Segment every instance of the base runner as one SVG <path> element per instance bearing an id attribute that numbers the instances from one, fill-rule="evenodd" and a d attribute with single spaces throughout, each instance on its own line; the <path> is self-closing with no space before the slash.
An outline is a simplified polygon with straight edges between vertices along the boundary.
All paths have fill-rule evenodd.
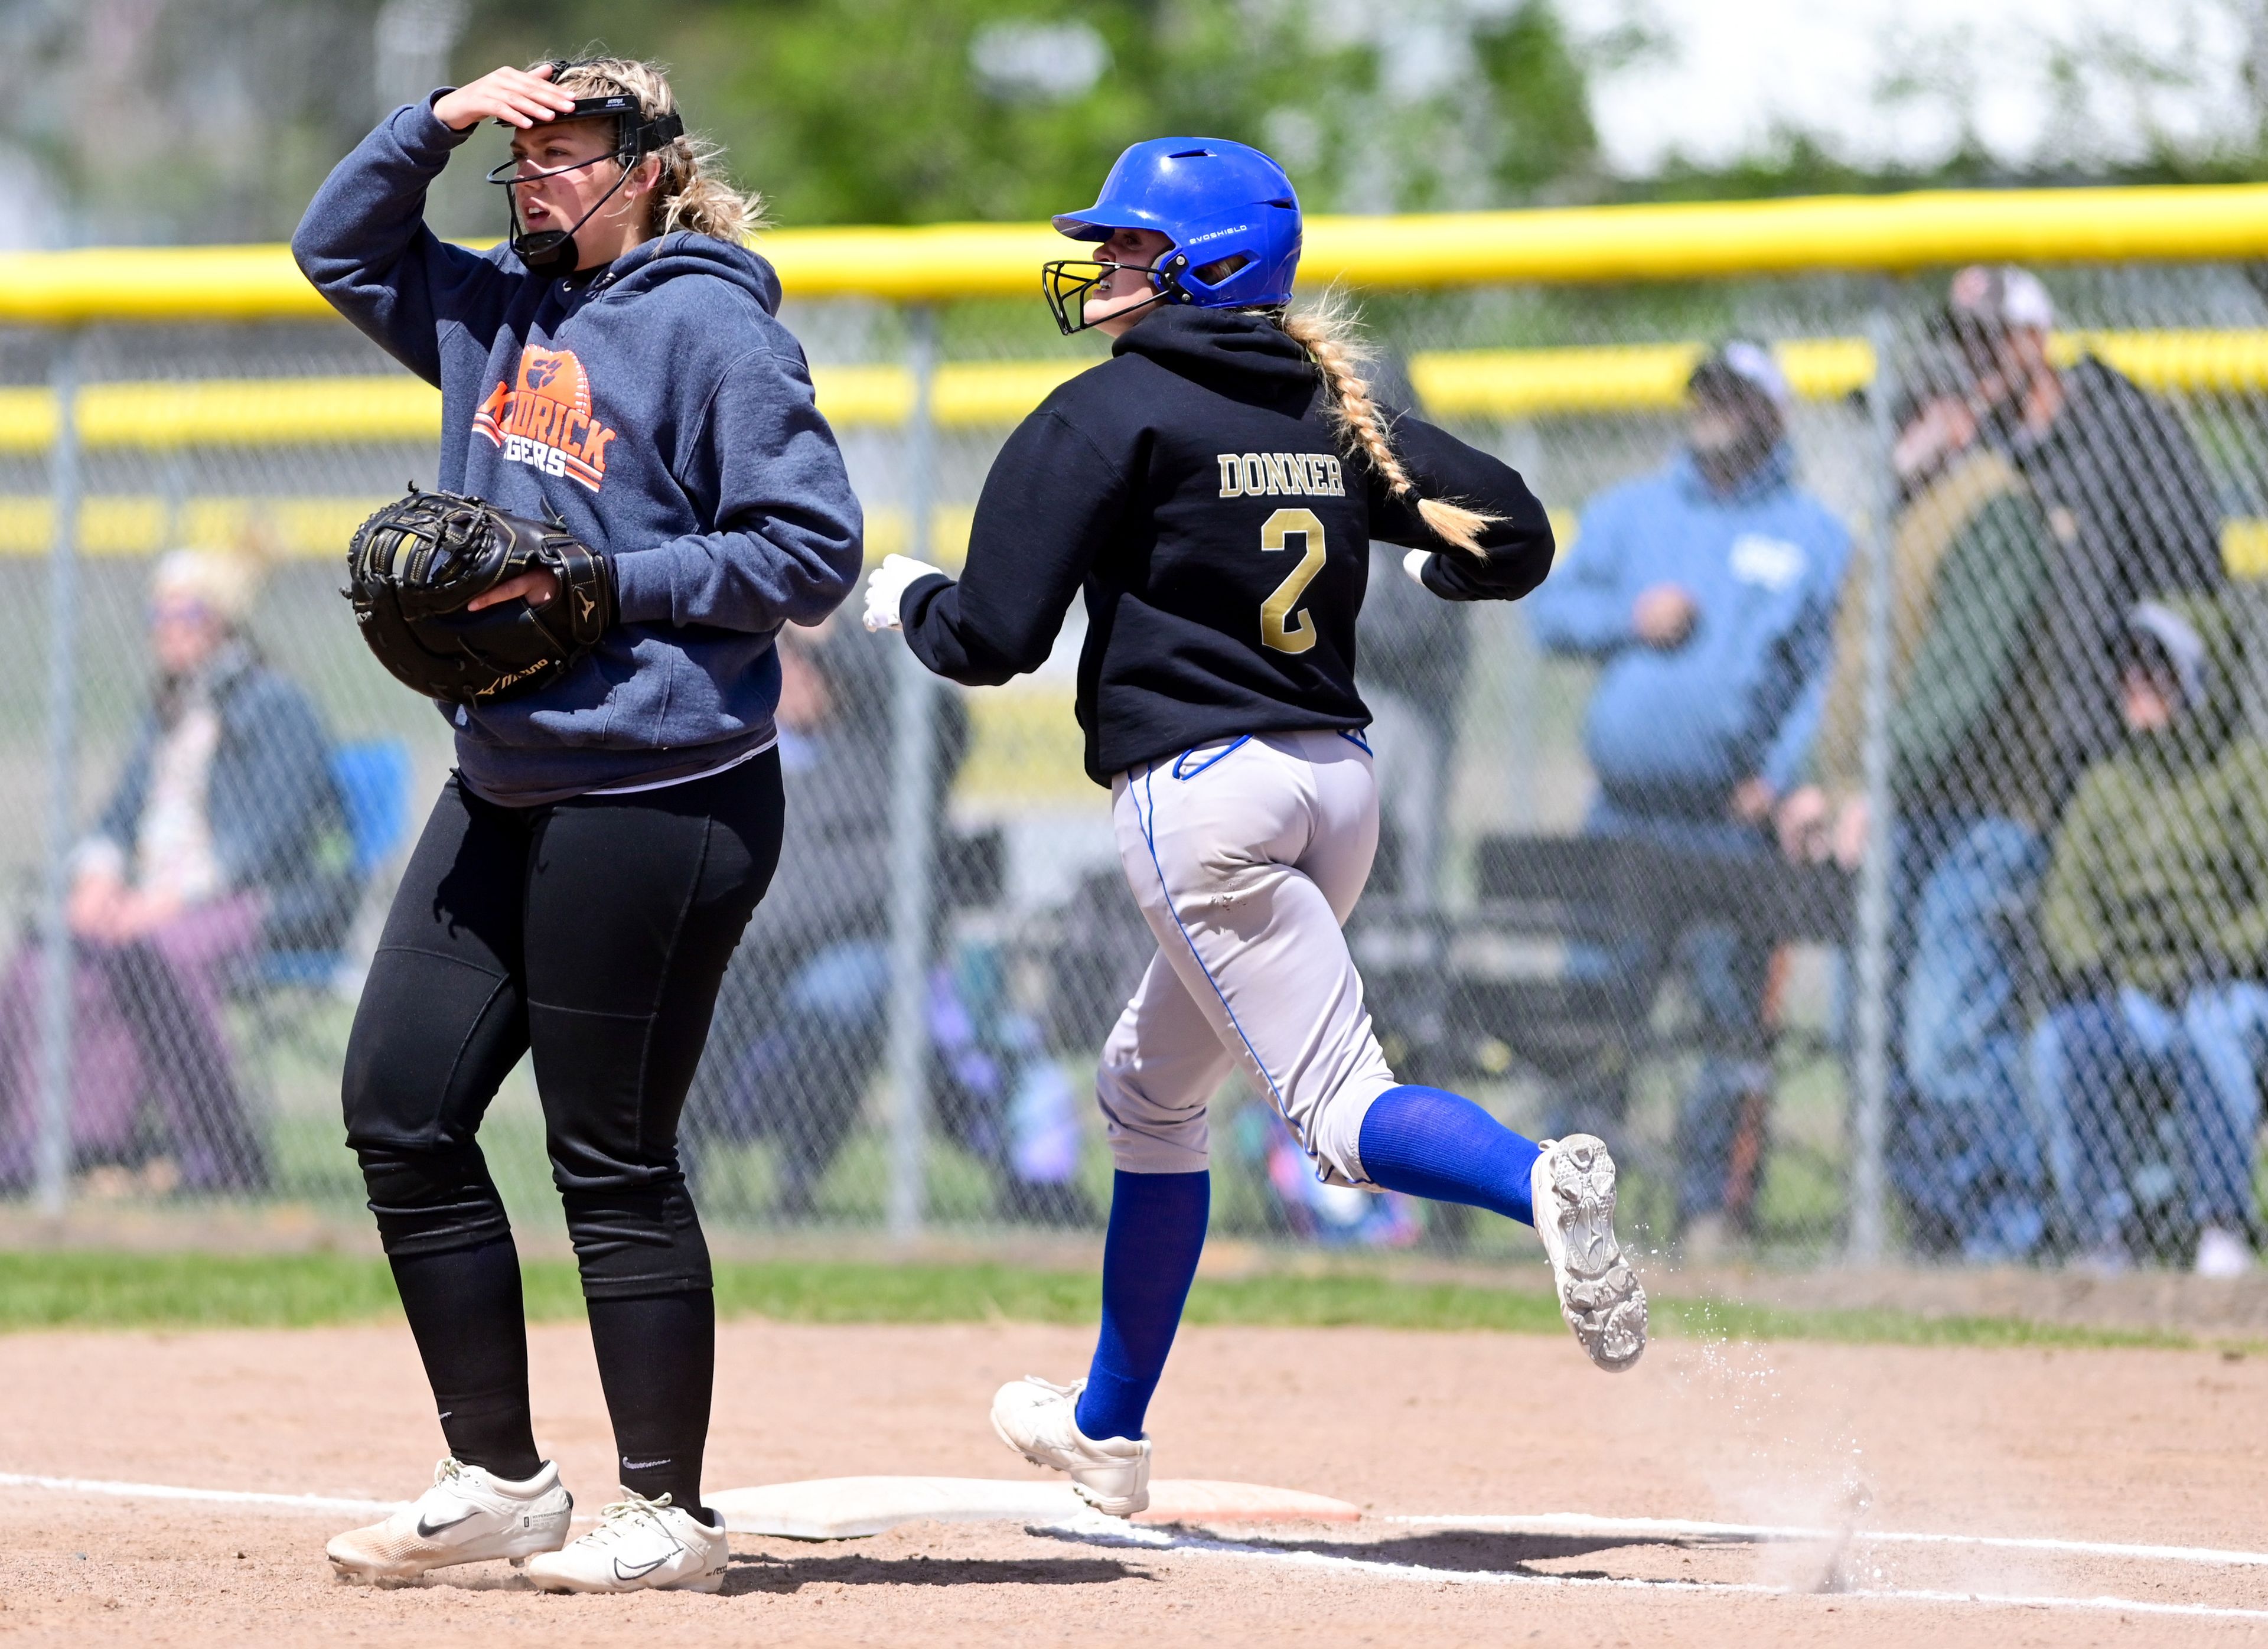
<path id="1" fill-rule="evenodd" d="M 1646 1301 L 1613 1232 L 1615 1166 L 1596 1137 L 1530 1143 L 1462 1096 L 1398 1082 L 1380 1050 L 1342 927 L 1364 887 L 1378 840 L 1379 801 L 1354 675 L 1354 636 L 1373 539 L 1409 546 L 1407 571 L 1442 600 L 1516 600 L 1543 580 L 1554 548 L 1544 511 L 1514 471 L 1427 424 L 1372 401 L 1346 322 L 1332 310 L 1288 313 L 1302 217 L 1290 180 L 1266 155 L 1226 140 L 1165 137 L 1128 150 L 1091 208 L 1054 219 L 1064 235 L 1101 244 L 1099 261 L 1047 264 L 1044 288 L 1064 332 L 1095 328 L 1115 339 L 1112 358 L 1060 387 L 1011 437 L 985 482 L 961 579 L 893 556 L 869 579 L 865 622 L 899 629 L 929 669 L 969 686 L 1002 683 L 1047 659 L 1071 599 L 1083 589 L 1089 615 L 1077 699 L 1089 777 L 1111 788 L 1121 861 L 1160 947 L 1104 1048 L 1097 1084 L 1116 1169 L 1105 1255 L 1101 1336 L 1086 1380 L 1064 1386 L 1031 1377 L 997 1394 L 991 1420 L 1003 1441 L 1036 1463 L 1065 1470 L 1091 1505 L 1122 1516 L 1145 1507 L 1152 1447 L 1143 1427 L 1194 1274 L 1209 1215 L 1207 1101 L 1234 1069 L 1268 1094 L 1327 1182 L 1476 1205 L 1537 1227 L 1565 1319 L 1599 1367 L 1626 1370 L 1645 1348 Z"/>

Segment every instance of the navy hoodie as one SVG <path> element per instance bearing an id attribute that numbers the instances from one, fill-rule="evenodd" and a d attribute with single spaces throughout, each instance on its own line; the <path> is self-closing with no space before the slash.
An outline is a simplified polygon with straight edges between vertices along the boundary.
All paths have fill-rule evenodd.
<path id="1" fill-rule="evenodd" d="M 535 277 L 504 245 L 480 254 L 440 240 L 422 220 L 427 187 L 466 136 L 436 120 L 430 101 L 397 109 L 339 165 L 313 200 L 292 242 L 298 265 L 339 312 L 407 368 L 443 391 L 440 485 L 531 516 L 550 508 L 614 565 L 620 621 L 574 669 L 541 691 L 483 707 L 441 706 L 456 728 L 460 770 L 476 793 L 504 805 L 534 806 L 600 789 L 675 779 L 709 769 L 770 742 L 780 676 L 772 639 L 783 622 L 815 622 L 850 593 L 862 563 L 862 518 L 833 434 L 818 411 L 801 347 L 775 318 L 780 287 L 769 263 L 740 246 L 682 232 L 641 245 L 604 269 L 562 277 Z"/>

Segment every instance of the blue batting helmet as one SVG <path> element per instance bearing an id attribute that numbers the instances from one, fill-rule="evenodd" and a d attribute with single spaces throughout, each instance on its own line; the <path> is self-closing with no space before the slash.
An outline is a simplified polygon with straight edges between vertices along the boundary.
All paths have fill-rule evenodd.
<path id="1" fill-rule="evenodd" d="M 1133 144 L 1115 163 L 1094 206 L 1053 218 L 1054 227 L 1072 239 L 1101 242 L 1116 228 L 1140 228 L 1163 233 L 1174 245 L 1151 276 L 1162 300 L 1211 307 L 1263 307 L 1288 303 L 1301 247 L 1302 217 L 1294 189 L 1285 172 L 1266 154 L 1242 144 L 1214 138 L 1165 137 Z M 1066 313 L 1057 317 L 1071 331 Z"/>

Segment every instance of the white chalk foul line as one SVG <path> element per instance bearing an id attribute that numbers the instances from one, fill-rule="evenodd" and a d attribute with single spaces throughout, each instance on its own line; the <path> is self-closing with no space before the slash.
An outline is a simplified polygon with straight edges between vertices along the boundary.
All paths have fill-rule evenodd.
<path id="1" fill-rule="evenodd" d="M 255 1505 L 285 1509 L 383 1515 L 392 1513 L 402 1503 L 315 1495 L 204 1489 L 139 1483 L 0 1473 L 0 1488 L 24 1488 L 123 1498 L 166 1499 L 204 1503 Z"/>
<path id="2" fill-rule="evenodd" d="M 2056 1539 L 1852 1528 L 1843 1530 L 1817 1527 L 1749 1525 L 1676 1520 L 1600 1517 L 1579 1513 L 1529 1515 L 1454 1514 L 1389 1516 L 1381 1520 L 1406 1525 L 1485 1532 L 1578 1536 L 1624 1535 L 1665 1539 L 1720 1539 L 1749 1542 L 1847 1541 L 1862 1544 L 1947 1545 L 2225 1566 L 2268 1566 L 2268 1552 Z"/>
<path id="3" fill-rule="evenodd" d="M 1244 1543 L 1144 1528 L 1097 1514 L 1064 1525 L 1032 1527 L 1029 1532 L 1086 1543 L 1258 1559 L 1395 1579 L 1436 1583 L 1651 1590 L 1719 1594 L 1795 1595 L 1796 1588 L 1764 1584 L 1447 1570 L 1300 1549 Z M 1837 1531 L 1821 1528 L 1600 1517 L 1565 1513 L 1543 1516 L 1398 1516 L 1381 1521 L 1488 1532 L 1803 1540 L 1837 1538 Z M 382 1516 L 405 1504 L 342 1497 L 214 1489 L 0 1472 L 0 1488 Z M 1874 1601 L 1962 1604 L 2268 1621 L 2268 1610 L 2156 1602 L 2106 1596 L 2079 1598 L 1887 1588 L 1853 1588 L 1832 1595 Z M 2268 1564 L 2268 1554 L 2080 1542 L 1867 1531 L 1852 1537 L 2221 1564 Z"/>
<path id="4" fill-rule="evenodd" d="M 1097 1515 L 1064 1525 L 1032 1527 L 1027 1532 L 1083 1543 L 1270 1561 L 1381 1579 L 1440 1584 L 1640 1590 L 1723 1595 L 1815 1595 L 1797 1588 L 1761 1583 L 1556 1575 L 1492 1571 L 1455 1571 L 1321 1552 L 1309 1549 L 1258 1545 L 1144 1529 Z M 1896 1588 L 1852 1588 L 1819 1595 L 1883 1602 L 1925 1603 L 2268 1621 L 2268 1610 L 2195 1604 L 2166 1603 L 2107 1596 L 2088 1598 Z"/>

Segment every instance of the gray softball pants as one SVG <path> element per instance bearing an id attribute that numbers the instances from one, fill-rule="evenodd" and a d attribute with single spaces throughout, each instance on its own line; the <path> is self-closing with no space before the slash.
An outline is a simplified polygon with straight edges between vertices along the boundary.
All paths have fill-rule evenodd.
<path id="1" fill-rule="evenodd" d="M 1124 873 L 1160 946 L 1105 1045 L 1097 1085 L 1116 1167 L 1130 1173 L 1195 1173 L 1209 1166 L 1208 1102 L 1233 1069 L 1274 1103 L 1327 1182 L 1366 1186 L 1357 1148 L 1363 1118 L 1375 1098 L 1397 1084 L 1375 1039 L 1359 975 L 1341 930 L 1366 882 L 1378 842 L 1379 801 L 1369 751 L 1358 737 L 1328 731 L 1260 734 L 1207 745 L 1121 774 L 1113 784 L 1114 822 Z"/>

